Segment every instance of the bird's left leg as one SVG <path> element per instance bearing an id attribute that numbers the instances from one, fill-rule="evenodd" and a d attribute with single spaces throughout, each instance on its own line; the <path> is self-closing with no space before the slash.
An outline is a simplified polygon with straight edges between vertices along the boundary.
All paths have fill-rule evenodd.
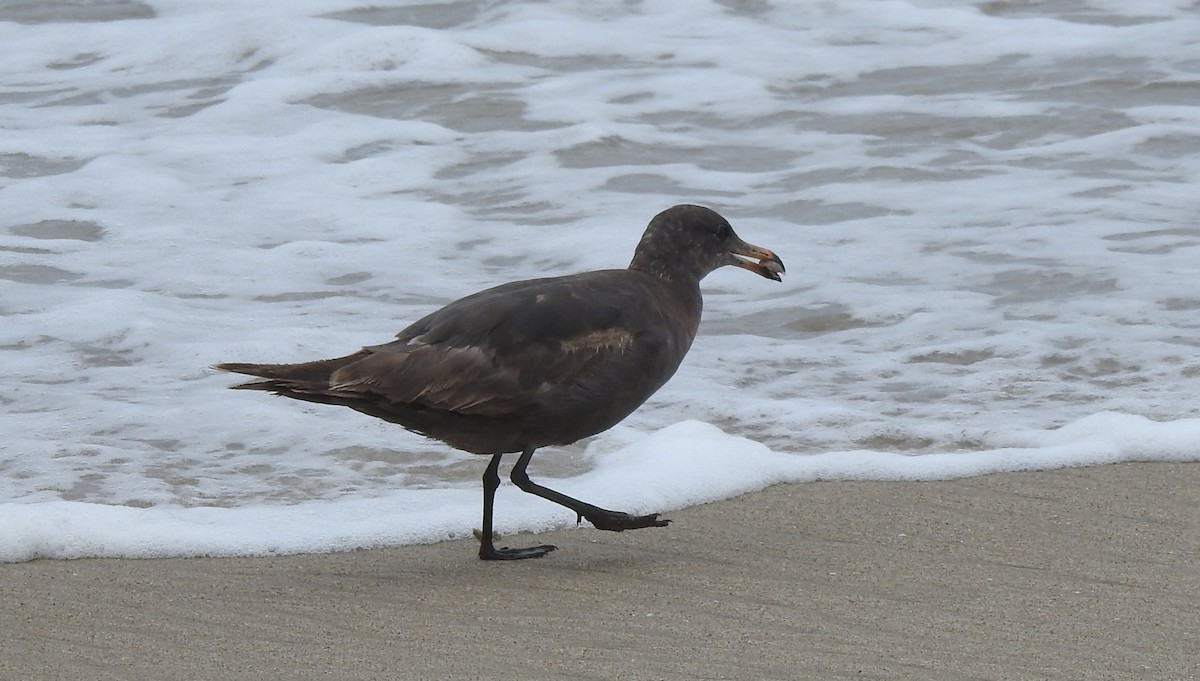
<path id="1" fill-rule="evenodd" d="M 484 501 L 483 506 L 483 529 L 479 535 L 480 547 L 479 556 L 481 560 L 515 560 L 540 557 L 556 549 L 554 545 L 544 545 L 526 548 L 511 549 L 506 547 L 498 548 L 494 546 L 493 511 L 495 493 L 500 483 L 498 467 L 503 454 L 494 454 L 486 469 L 483 478 Z"/>
<path id="2" fill-rule="evenodd" d="M 523 451 L 511 472 L 511 479 L 520 489 L 564 506 L 574 511 L 581 519 L 586 518 L 598 529 L 620 532 L 624 530 L 667 526 L 670 521 L 666 519 L 660 519 L 658 514 L 635 516 L 626 513 L 608 510 L 587 503 L 534 483 L 529 477 L 526 469 L 535 450 L 531 448 Z"/>

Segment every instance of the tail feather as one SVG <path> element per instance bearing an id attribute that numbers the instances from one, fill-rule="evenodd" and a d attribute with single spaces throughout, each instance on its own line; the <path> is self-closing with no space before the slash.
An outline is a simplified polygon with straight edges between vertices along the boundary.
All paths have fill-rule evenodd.
<path id="1" fill-rule="evenodd" d="M 253 376 L 269 380 L 263 381 L 256 381 L 230 386 L 236 389 L 252 389 L 275 390 L 280 385 L 304 385 L 327 388 L 332 374 L 340 368 L 363 358 L 369 352 L 365 350 L 344 357 L 293 364 L 220 363 L 213 365 L 214 369 Z"/>
<path id="2" fill-rule="evenodd" d="M 371 353 L 365 349 L 345 357 L 294 364 L 221 363 L 213 365 L 214 369 L 253 376 L 262 379 L 231 385 L 232 389 L 268 391 L 278 395 L 309 402 L 347 406 L 381 418 L 392 420 L 393 416 L 387 411 L 374 408 L 370 398 L 338 391 L 331 388 L 331 377 L 338 369 L 358 361 Z"/>

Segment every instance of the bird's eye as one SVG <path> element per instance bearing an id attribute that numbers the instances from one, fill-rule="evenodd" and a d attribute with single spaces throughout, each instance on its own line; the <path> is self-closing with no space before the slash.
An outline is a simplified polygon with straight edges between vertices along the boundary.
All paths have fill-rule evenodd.
<path id="1" fill-rule="evenodd" d="M 723 224 L 717 227 L 716 235 L 719 240 L 723 241 L 729 237 L 732 232 L 732 228 L 727 224 Z"/>

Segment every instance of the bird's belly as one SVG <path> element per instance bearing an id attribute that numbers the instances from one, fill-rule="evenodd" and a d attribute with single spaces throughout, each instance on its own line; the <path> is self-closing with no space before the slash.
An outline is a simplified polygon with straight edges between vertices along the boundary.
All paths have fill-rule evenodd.
<path id="1" fill-rule="evenodd" d="M 575 387 L 550 391 L 540 399 L 537 409 L 531 410 L 529 427 L 541 442 L 539 446 L 568 444 L 611 428 L 628 416 L 639 407 L 661 386 L 662 382 L 652 385 L 626 386 L 616 389 L 590 390 L 584 387 Z"/>

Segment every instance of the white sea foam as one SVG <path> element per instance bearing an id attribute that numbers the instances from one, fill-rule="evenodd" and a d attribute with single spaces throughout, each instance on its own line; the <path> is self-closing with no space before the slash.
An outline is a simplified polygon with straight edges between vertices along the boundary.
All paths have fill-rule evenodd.
<path id="1" fill-rule="evenodd" d="M 379 341 L 449 300 L 509 280 L 624 265 L 648 217 L 675 202 L 704 202 L 728 216 L 744 238 L 778 251 L 790 268 L 782 286 L 732 269 L 709 277 L 702 333 L 677 377 L 624 424 L 587 442 L 538 454 L 532 472 L 555 487 L 612 508 L 658 512 L 787 481 L 833 478 L 926 479 L 1126 460 L 1198 460 L 1197 262 L 1200 167 L 1200 19 L 1182 3 L 971 4 L 935 2 L 822 3 L 449 3 L 366 7 L 351 2 L 17 3 L 0 10 L 0 356 L 0 560 L 81 556 L 220 555 L 329 550 L 465 536 L 478 522 L 480 460 L 352 412 L 225 390 L 231 379 L 205 368 L 215 361 L 285 361 L 337 355 Z M 572 524 L 568 511 L 503 487 L 497 516 L 504 532 Z"/>

